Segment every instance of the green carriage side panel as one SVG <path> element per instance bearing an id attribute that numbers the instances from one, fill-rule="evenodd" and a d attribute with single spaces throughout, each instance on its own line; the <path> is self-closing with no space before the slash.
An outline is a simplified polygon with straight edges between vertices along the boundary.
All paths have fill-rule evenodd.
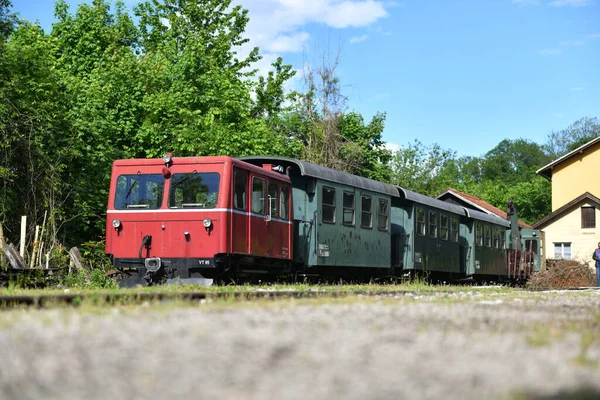
<path id="1" fill-rule="evenodd" d="M 317 212 L 316 237 L 316 262 L 310 265 L 329 266 L 368 267 L 389 267 L 391 258 L 390 239 L 391 235 L 389 222 L 391 197 L 386 195 L 327 181 L 318 180 L 317 185 L 318 208 Z M 387 215 L 380 228 L 378 223 L 379 219 L 378 210 L 380 200 L 386 205 Z M 354 199 L 354 207 L 344 209 L 344 195 Z M 371 212 L 362 212 L 362 200 L 364 196 L 366 203 L 371 203 Z M 327 204 L 325 196 L 333 197 L 335 204 L 331 205 Z M 363 217 L 370 223 L 363 224 Z M 344 223 L 344 212 L 346 212 L 346 223 Z"/>
<path id="2" fill-rule="evenodd" d="M 541 263 L 541 254 L 540 250 L 541 246 L 541 234 L 539 230 L 536 230 L 523 228 L 520 233 L 521 241 L 521 248 L 522 250 L 533 254 L 534 270 L 536 272 L 540 271 Z"/>
<path id="3" fill-rule="evenodd" d="M 472 252 L 474 267 L 474 275 L 486 275 L 503 276 L 507 275 L 507 254 L 505 248 L 506 232 L 510 227 L 510 223 L 504 219 L 474 210 L 467 210 L 469 216 L 473 221 L 473 228 L 474 234 Z"/>
<path id="4" fill-rule="evenodd" d="M 404 265 L 404 269 L 414 269 L 426 271 L 433 271 L 459 274 L 462 270 L 460 243 L 460 219 L 465 213 L 464 208 L 411 191 L 399 188 L 401 199 L 399 203 L 404 210 L 408 218 L 404 221 L 409 233 L 406 251 L 406 258 L 409 262 Z M 456 221 L 454 225 L 450 224 L 452 220 Z"/>

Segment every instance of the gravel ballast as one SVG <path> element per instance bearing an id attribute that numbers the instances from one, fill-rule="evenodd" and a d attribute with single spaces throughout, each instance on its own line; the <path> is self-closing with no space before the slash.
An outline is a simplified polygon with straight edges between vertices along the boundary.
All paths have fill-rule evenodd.
<path id="1" fill-rule="evenodd" d="M 533 293 L 508 291 L 495 293 L 474 290 L 456 293 L 416 294 L 364 298 L 261 301 L 253 303 L 211 303 L 152 305 L 97 309 L 12 310 L 0 312 L 0 398 L 5 399 L 195 399 L 204 398 L 239 399 L 518 399 L 589 398 L 600 398 L 600 290 Z"/>

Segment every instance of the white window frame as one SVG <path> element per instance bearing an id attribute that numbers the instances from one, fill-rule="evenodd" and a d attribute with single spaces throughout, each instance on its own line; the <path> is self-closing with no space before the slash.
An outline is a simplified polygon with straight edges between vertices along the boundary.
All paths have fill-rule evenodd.
<path id="1" fill-rule="evenodd" d="M 572 242 L 555 242 L 553 243 L 554 249 L 554 258 L 557 259 L 572 259 Z M 568 246 L 568 253 L 564 251 Z M 557 253 L 557 249 L 559 249 L 561 253 L 557 254 Z"/>

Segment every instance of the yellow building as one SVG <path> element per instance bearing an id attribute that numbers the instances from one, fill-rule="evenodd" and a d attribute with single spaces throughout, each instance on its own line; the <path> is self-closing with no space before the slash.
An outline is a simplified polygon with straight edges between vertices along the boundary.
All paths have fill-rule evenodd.
<path id="1" fill-rule="evenodd" d="M 588 263 L 593 268 L 592 254 L 600 239 L 600 231 L 596 224 L 600 202 L 600 187 L 597 183 L 600 170 L 600 136 L 538 170 L 537 173 L 548 179 L 552 182 L 552 212 L 535 223 L 533 227 L 542 231 L 543 245 L 543 258 L 555 258 L 576 259 Z"/>

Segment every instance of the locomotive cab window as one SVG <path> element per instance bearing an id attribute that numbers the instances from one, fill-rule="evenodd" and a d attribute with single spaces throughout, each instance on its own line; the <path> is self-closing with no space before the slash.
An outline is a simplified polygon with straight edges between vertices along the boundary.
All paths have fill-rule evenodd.
<path id="1" fill-rule="evenodd" d="M 425 236 L 425 219 L 426 219 L 424 210 L 420 208 L 417 208 L 417 220 L 416 218 L 417 224 L 417 234 Z"/>
<path id="2" fill-rule="evenodd" d="M 279 188 L 277 183 L 275 182 L 269 182 L 268 187 L 268 198 L 269 215 L 273 217 L 277 217 L 278 215 L 277 210 L 278 212 L 278 192 Z"/>
<path id="3" fill-rule="evenodd" d="M 429 214 L 429 236 L 434 238 L 437 237 L 437 213 L 435 212 L 430 211 Z"/>
<path id="4" fill-rule="evenodd" d="M 457 218 L 453 217 L 451 217 L 451 227 L 450 225 L 451 233 L 450 231 L 451 240 L 455 242 L 458 242 L 459 237 L 458 226 L 458 222 Z"/>
<path id="5" fill-rule="evenodd" d="M 235 171 L 234 176 L 234 208 L 241 210 L 246 210 L 247 205 L 246 201 L 247 195 L 247 173 L 242 171 Z"/>
<path id="6" fill-rule="evenodd" d="M 388 229 L 388 214 L 389 216 L 388 200 L 382 199 L 378 199 L 378 229 L 380 230 L 387 231 Z"/>
<path id="7" fill-rule="evenodd" d="M 361 228 L 372 228 L 372 198 L 369 196 L 361 196 Z"/>
<path id="8" fill-rule="evenodd" d="M 483 229 L 482 225 L 478 224 L 476 224 L 476 244 L 479 246 L 483 246 Z"/>
<path id="9" fill-rule="evenodd" d="M 448 216 L 443 214 L 440 214 L 440 238 L 443 240 L 448 240 Z"/>
<path id="10" fill-rule="evenodd" d="M 343 191 L 343 224 L 349 226 L 355 226 L 355 193 Z"/>
<path id="11" fill-rule="evenodd" d="M 281 188 L 280 199 L 280 205 L 279 210 L 280 214 L 280 218 L 287 220 L 289 214 L 288 210 L 289 206 L 289 187 L 287 186 L 282 186 Z"/>
<path id="12" fill-rule="evenodd" d="M 157 209 L 161 207 L 165 180 L 161 174 L 142 174 L 138 172 L 137 174 L 120 175 L 117 180 L 116 187 L 116 193 L 114 205 L 115 209 L 119 210 L 128 209 Z"/>
<path id="13" fill-rule="evenodd" d="M 212 208 L 216 207 L 218 200 L 220 176 L 218 173 L 199 173 L 195 171 L 188 173 L 177 173 L 172 176 L 170 185 L 169 198 L 169 208 Z"/>
<path id="14" fill-rule="evenodd" d="M 267 205 L 266 198 L 266 181 L 263 179 L 257 177 L 253 177 L 252 182 L 252 200 L 251 209 L 253 213 L 262 214 L 266 214 Z"/>
<path id="15" fill-rule="evenodd" d="M 335 223 L 335 208 L 336 210 L 335 201 L 335 189 L 327 187 L 323 187 L 322 192 L 322 222 L 329 223 Z"/>

